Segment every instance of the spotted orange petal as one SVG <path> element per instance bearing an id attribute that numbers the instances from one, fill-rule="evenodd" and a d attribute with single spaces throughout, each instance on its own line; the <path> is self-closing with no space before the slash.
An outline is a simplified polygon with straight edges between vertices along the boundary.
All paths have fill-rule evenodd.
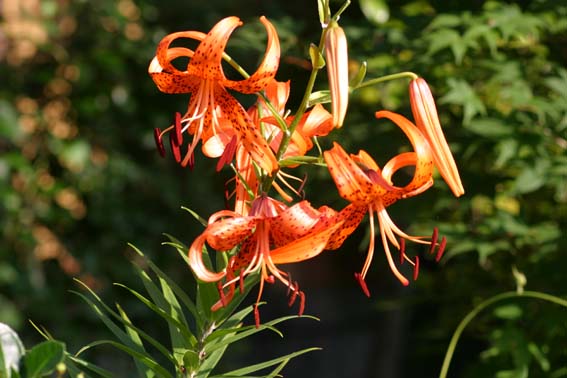
<path id="1" fill-rule="evenodd" d="M 238 81 L 234 81 L 224 78 L 222 85 L 242 93 L 256 93 L 268 86 L 275 76 L 279 66 L 280 54 L 280 45 L 278 36 L 275 27 L 268 21 L 266 17 L 262 16 L 260 20 L 266 29 L 268 37 L 267 45 L 263 61 L 261 63 L 256 71 L 249 78 Z"/>
<path id="2" fill-rule="evenodd" d="M 322 214 L 310 205 L 309 201 L 304 200 L 290 207 L 281 213 L 276 217 L 270 220 L 271 225 L 270 228 L 275 245 L 285 245 L 307 234 L 317 224 Z"/>
<path id="3" fill-rule="evenodd" d="M 251 216 L 243 217 L 240 216 L 236 217 L 223 219 L 208 225 L 204 232 L 208 244 L 214 249 L 220 251 L 230 250 L 239 244 L 245 239 L 252 234 L 260 218 Z"/>
<path id="4" fill-rule="evenodd" d="M 172 33 L 164 37 L 158 45 L 156 55 L 152 60 L 148 68 L 149 73 L 159 90 L 165 93 L 190 93 L 196 90 L 200 80 L 190 74 L 186 71 L 181 71 L 173 66 L 172 61 L 178 58 L 192 58 L 194 53 L 191 49 L 180 47 L 169 48 L 170 44 L 177 39 L 184 38 L 193 39 L 201 41 L 205 38 L 205 34 L 197 31 L 180 32 Z"/>
<path id="5" fill-rule="evenodd" d="M 343 222 L 340 222 L 332 225 L 325 229 L 310 233 L 303 237 L 295 240 L 292 242 L 284 246 L 271 251 L 270 252 L 271 261 L 275 264 L 283 264 L 303 261 L 314 257 L 321 253 L 325 248 L 332 234 L 341 227 Z"/>
<path id="6" fill-rule="evenodd" d="M 248 114 L 236 99 L 223 88 L 217 85 L 215 93 L 215 99 L 223 114 L 232 124 L 240 138 L 240 142 L 256 163 L 263 169 L 269 173 L 275 171 L 278 167 L 278 163 L 273 152 L 259 130 L 253 123 Z"/>
<path id="7" fill-rule="evenodd" d="M 372 202 L 378 194 L 375 187 L 376 186 L 368 176 L 343 149 L 340 145 L 335 142 L 332 149 L 324 152 L 324 157 L 331 175 L 336 185 L 340 195 L 349 202 L 359 204 L 366 204 Z"/>
<path id="8" fill-rule="evenodd" d="M 362 205 L 348 204 L 337 216 L 335 221 L 344 221 L 341 227 L 334 232 L 330 238 L 325 248 L 329 250 L 336 250 L 341 246 L 348 236 L 352 234 L 361 222 L 368 210 L 367 205 Z"/>

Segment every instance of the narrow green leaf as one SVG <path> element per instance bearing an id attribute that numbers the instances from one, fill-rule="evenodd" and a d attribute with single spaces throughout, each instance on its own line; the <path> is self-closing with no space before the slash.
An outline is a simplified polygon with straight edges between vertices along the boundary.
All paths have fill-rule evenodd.
<path id="1" fill-rule="evenodd" d="M 160 316 L 166 320 L 168 324 L 175 326 L 180 331 L 184 338 L 188 341 L 189 345 L 196 342 L 195 338 L 189 329 L 177 319 L 169 314 L 164 310 L 153 303 L 137 291 L 130 288 L 124 285 L 119 283 L 115 283 L 116 286 L 124 288 L 132 294 L 150 309 Z"/>
<path id="2" fill-rule="evenodd" d="M 274 359 L 235 370 L 222 374 L 222 376 L 242 376 L 247 374 L 256 372 L 263 369 L 273 366 L 277 364 L 283 364 L 279 370 L 272 371 L 269 376 L 273 376 L 279 372 L 288 361 L 303 354 L 309 353 L 309 352 L 321 350 L 322 348 L 315 347 L 311 347 L 282 356 Z"/>
<path id="3" fill-rule="evenodd" d="M 114 347 L 123 351 L 128 354 L 133 358 L 136 359 L 156 373 L 158 377 L 169 378 L 173 378 L 173 376 L 157 362 L 150 357 L 146 353 L 142 353 L 121 343 L 110 340 L 99 340 L 91 343 L 83 347 L 77 354 L 78 355 L 82 353 L 87 350 L 100 345 L 110 345 Z"/>
<path id="4" fill-rule="evenodd" d="M 363 61 L 361 64 L 359 69 L 357 73 L 351 80 L 349 84 L 350 88 L 357 88 L 364 80 L 366 76 L 367 70 L 367 62 Z"/>
<path id="5" fill-rule="evenodd" d="M 23 358 L 23 366 L 24 366 L 27 378 L 32 378 L 41 377 L 48 374 L 51 374 L 59 363 L 63 361 L 65 348 L 63 343 L 51 340 L 49 340 L 38 344 L 32 348 L 29 352 L 27 352 Z"/>
<path id="6" fill-rule="evenodd" d="M 125 330 L 134 344 L 138 346 L 140 350 L 146 352 L 141 339 L 139 335 L 132 327 L 133 325 L 126 313 L 119 304 L 115 304 L 122 319 L 130 326 L 126 326 Z M 135 359 L 134 361 L 139 375 L 141 377 L 153 378 L 154 376 L 153 372 L 144 365 L 142 365 L 139 361 Z"/>
<path id="7" fill-rule="evenodd" d="M 216 324 L 220 325 L 224 323 L 225 321 L 238 307 L 260 280 L 260 274 L 259 272 L 249 275 L 244 282 L 244 289 L 241 294 L 237 287 L 233 298 L 226 306 L 218 310 L 212 314 L 214 320 Z"/>
<path id="8" fill-rule="evenodd" d="M 201 217 L 201 216 L 191 209 L 183 206 L 180 208 L 188 212 L 198 221 L 199 221 L 205 228 L 208 224 L 207 220 Z"/>
<path id="9" fill-rule="evenodd" d="M 65 363 L 69 372 L 73 378 L 78 376 L 79 374 L 84 373 L 78 366 L 93 372 L 104 378 L 114 378 L 115 374 L 107 370 L 93 364 L 89 362 L 73 356 L 67 353 Z"/>
<path id="10" fill-rule="evenodd" d="M 218 363 L 224 354 L 229 344 L 225 344 L 224 346 L 216 350 L 207 356 L 207 358 L 203 361 L 199 367 L 199 371 L 195 378 L 207 378 Z"/>
<path id="11" fill-rule="evenodd" d="M 185 307 L 191 314 L 195 320 L 197 324 L 198 328 L 201 328 L 203 320 L 199 316 L 195 304 L 185 292 L 184 290 L 180 288 L 178 284 L 174 282 L 171 278 L 160 269 L 137 248 L 133 245 L 129 244 L 130 247 L 142 257 L 143 257 L 150 268 L 160 279 L 166 282 L 177 298 L 179 298 Z"/>
<path id="12" fill-rule="evenodd" d="M 90 293 L 104 309 L 107 312 L 115 319 L 122 323 L 125 327 L 130 327 L 138 333 L 142 339 L 148 342 L 167 358 L 172 364 L 176 364 L 176 361 L 167 348 L 166 348 L 160 343 L 142 330 L 135 326 L 126 322 L 116 313 L 105 304 L 100 299 L 88 286 L 87 289 Z M 134 349 L 138 348 L 136 345 L 125 332 L 121 329 L 93 302 L 82 294 L 77 292 L 72 292 L 79 296 L 94 310 L 97 315 L 115 336 L 123 343 Z M 138 352 L 144 353 L 143 349 Z M 77 280 L 80 283 L 87 287 L 83 283 Z"/>
<path id="13" fill-rule="evenodd" d="M 217 349 L 245 338 L 253 335 L 257 333 L 268 329 L 273 330 L 275 325 L 288 320 L 292 319 L 301 318 L 305 318 L 319 320 L 316 318 L 311 316 L 305 315 L 300 316 L 296 315 L 291 315 L 289 316 L 281 317 L 260 325 L 258 328 L 254 327 L 238 333 L 229 337 L 224 338 L 220 341 L 215 343 L 205 345 L 205 351 L 208 355 Z M 279 331 L 277 332 L 283 337 Z"/>
<path id="14" fill-rule="evenodd" d="M 158 289 L 146 272 L 136 267 L 138 274 L 156 306 L 183 325 L 189 333 L 190 337 L 187 339 L 178 327 L 173 323 L 167 319 L 168 328 L 174 356 L 178 361 L 178 365 L 182 365 L 183 356 L 186 350 L 195 347 L 197 341 L 190 329 L 186 321 L 178 302 L 169 289 L 170 297 L 166 299 L 162 291 Z M 162 281 L 162 288 L 165 290 L 169 288 L 166 283 Z"/>

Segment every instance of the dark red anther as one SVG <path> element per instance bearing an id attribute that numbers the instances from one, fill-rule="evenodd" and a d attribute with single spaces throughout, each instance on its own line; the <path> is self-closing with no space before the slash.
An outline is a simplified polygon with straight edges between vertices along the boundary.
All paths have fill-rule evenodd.
<path id="1" fill-rule="evenodd" d="M 194 156 L 194 152 L 191 152 L 191 154 L 188 161 L 188 165 L 190 170 L 192 171 L 194 169 L 195 161 Z"/>
<path id="2" fill-rule="evenodd" d="M 176 162 L 179 163 L 181 162 L 181 155 L 180 148 L 179 144 L 176 143 L 174 138 L 173 133 L 170 132 L 169 135 L 170 143 L 172 152 L 174 156 Z"/>
<path id="3" fill-rule="evenodd" d="M 242 295 L 244 292 L 244 272 L 241 270 L 239 274 L 239 290 Z"/>
<path id="4" fill-rule="evenodd" d="M 174 132 L 175 130 L 174 136 L 176 143 L 180 146 L 183 142 L 182 130 L 181 121 L 181 114 L 177 111 L 175 114 L 175 119 Z"/>
<path id="5" fill-rule="evenodd" d="M 258 304 L 255 304 L 254 307 L 254 316 L 256 328 L 259 328 L 260 326 L 260 316 L 258 308 Z"/>
<path id="6" fill-rule="evenodd" d="M 418 277 L 419 273 L 419 269 L 420 263 L 419 256 L 415 256 L 415 262 L 413 274 L 413 280 L 416 281 Z"/>
<path id="7" fill-rule="evenodd" d="M 400 264 L 403 264 L 405 259 L 405 240 L 404 238 L 400 238 Z"/>
<path id="8" fill-rule="evenodd" d="M 369 291 L 366 283 L 362 277 L 363 276 L 359 273 L 356 273 L 354 274 L 355 278 L 361 287 L 362 290 L 364 294 L 368 297 L 370 297 L 370 293 Z"/>
<path id="9" fill-rule="evenodd" d="M 156 146 L 161 157 L 165 157 L 165 149 L 163 143 L 162 136 L 162 132 L 160 128 L 154 128 L 154 138 L 156 145 Z"/>
<path id="10" fill-rule="evenodd" d="M 308 177 L 307 172 L 304 176 L 303 180 L 302 180 L 300 185 L 297 191 L 301 195 L 302 199 L 305 199 L 305 194 L 304 187 L 307 181 Z"/>
<path id="11" fill-rule="evenodd" d="M 430 247 L 429 254 L 433 254 L 435 250 L 437 244 L 438 236 L 438 229 L 436 226 L 433 230 L 433 234 L 432 234 Z"/>
<path id="12" fill-rule="evenodd" d="M 272 275 L 270 275 L 265 278 L 265 282 L 272 284 L 275 282 L 275 277 Z"/>
<path id="13" fill-rule="evenodd" d="M 226 299 L 225 294 L 223 290 L 222 284 L 221 282 L 217 282 L 217 287 L 219 294 L 220 300 L 223 307 L 226 307 Z"/>
<path id="14" fill-rule="evenodd" d="M 299 291 L 300 303 L 299 307 L 299 311 L 298 315 L 301 316 L 303 315 L 305 307 L 305 294 L 301 291 Z"/>
<path id="15" fill-rule="evenodd" d="M 230 142 L 226 145 L 224 150 L 217 163 L 216 167 L 216 171 L 219 172 L 224 166 L 225 165 L 230 163 L 233 159 L 236 152 L 237 146 L 237 139 L 236 135 L 231 138 Z"/>
<path id="16" fill-rule="evenodd" d="M 437 261 L 435 262 L 439 262 L 443 255 L 446 245 L 446 238 L 444 235 L 440 243 L 439 248 L 437 252 L 435 260 Z"/>
<path id="17" fill-rule="evenodd" d="M 296 299 L 298 292 L 298 290 L 297 289 L 292 291 L 290 297 L 288 301 L 288 306 L 291 307 L 294 303 Z"/>
<path id="18" fill-rule="evenodd" d="M 287 287 L 287 290 L 286 295 L 288 295 L 289 296 L 292 289 L 293 282 L 292 280 L 291 273 L 289 272 L 287 272 L 287 276 L 289 284 Z"/>

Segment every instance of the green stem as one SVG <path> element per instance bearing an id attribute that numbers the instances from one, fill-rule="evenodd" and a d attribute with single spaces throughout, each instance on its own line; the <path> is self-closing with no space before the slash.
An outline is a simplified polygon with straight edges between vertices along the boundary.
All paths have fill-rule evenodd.
<path id="1" fill-rule="evenodd" d="M 276 159 L 280 161 L 288 147 L 292 136 L 307 108 L 309 98 L 313 90 L 317 75 L 320 69 L 313 65 L 312 70 L 305 89 L 304 95 L 293 120 L 286 130 L 283 130 L 283 137 L 277 152 L 276 155 Z M 268 192 L 275 178 L 275 174 L 265 178 L 261 185 L 261 192 Z M 322 51 L 327 30 L 323 28 L 317 50 Z"/>
<path id="2" fill-rule="evenodd" d="M 439 378 L 446 378 L 453 354 L 459 339 L 466 326 L 484 309 L 497 302 L 512 298 L 522 297 L 539 299 L 560 305 L 567 308 L 567 300 L 551 295 L 544 293 L 532 291 L 525 291 L 521 293 L 517 292 L 507 292 L 496 295 L 482 302 L 478 305 L 462 319 L 455 331 L 451 339 L 444 359 Z"/>
<path id="3" fill-rule="evenodd" d="M 412 72 L 406 71 L 407 72 L 402 72 L 394 74 L 384 76 L 377 78 L 372 79 L 363 83 L 352 89 L 354 90 L 370 86 L 387 81 L 394 80 L 402 78 L 409 78 L 413 80 L 419 78 L 417 77 L 419 76 Z"/>

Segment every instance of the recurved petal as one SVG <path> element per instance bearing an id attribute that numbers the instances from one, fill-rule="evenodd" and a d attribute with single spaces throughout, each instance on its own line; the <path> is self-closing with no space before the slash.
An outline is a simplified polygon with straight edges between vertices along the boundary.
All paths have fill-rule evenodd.
<path id="1" fill-rule="evenodd" d="M 231 16 L 221 20 L 215 25 L 201 42 L 195 51 L 194 55 L 189 64 L 187 69 L 188 73 L 206 79 L 211 79 L 217 81 L 221 81 L 225 79 L 221 64 L 222 56 L 227 44 L 229 38 L 234 29 L 243 24 L 238 17 Z"/>
<path id="2" fill-rule="evenodd" d="M 265 95 L 269 100 L 271 104 L 276 110 L 282 117 L 285 111 L 285 106 L 289 97 L 290 89 L 290 81 L 282 82 L 277 81 L 276 79 L 272 79 L 269 83 L 265 89 Z M 260 102 L 263 102 L 262 98 Z M 266 114 L 271 114 L 269 113 L 263 113 Z"/>
<path id="3" fill-rule="evenodd" d="M 332 131 L 333 127 L 333 119 L 330 113 L 320 104 L 316 104 L 303 118 L 299 123 L 298 128 L 302 134 L 306 137 L 310 138 L 314 136 L 323 136 L 327 135 Z"/>
<path id="4" fill-rule="evenodd" d="M 172 48 L 169 47 L 174 40 L 182 38 L 193 39 L 201 41 L 205 38 L 205 34 L 197 31 L 183 31 L 169 34 L 162 38 L 157 47 L 156 54 L 156 58 L 159 64 L 163 69 L 165 71 L 170 73 L 181 72 L 175 68 L 171 62 L 178 57 L 186 57 L 191 58 L 194 54 L 191 49 L 178 47 Z"/>
<path id="5" fill-rule="evenodd" d="M 403 131 L 410 141 L 416 155 L 415 169 L 412 180 L 405 186 L 400 189 L 405 193 L 413 191 L 423 186 L 432 180 L 433 172 L 433 159 L 430 147 L 420 130 L 411 122 L 406 118 L 401 115 L 388 111 L 380 111 L 376 113 L 376 119 L 385 118 L 389 119 L 393 122 Z"/>
<path id="6" fill-rule="evenodd" d="M 225 90 L 220 86 L 215 86 L 215 98 L 217 105 L 221 108 L 223 115 L 229 119 L 237 134 L 243 146 L 257 164 L 269 174 L 278 168 L 278 163 L 274 155 L 267 142 L 263 137 L 259 129 L 256 128 L 249 116 L 241 105 Z"/>
<path id="7" fill-rule="evenodd" d="M 224 78 L 222 82 L 222 85 L 242 93 L 256 93 L 267 87 L 274 78 L 279 67 L 280 53 L 280 45 L 278 36 L 275 27 L 268 21 L 266 17 L 262 16 L 260 20 L 266 29 L 268 37 L 267 46 L 263 61 L 254 73 L 249 78 L 238 81 L 234 81 Z"/>
<path id="8" fill-rule="evenodd" d="M 173 66 L 172 61 L 180 57 L 191 58 L 194 54 L 191 49 L 180 47 L 168 48 L 172 41 L 179 38 L 185 38 L 201 40 L 206 36 L 201 32 L 188 31 L 173 33 L 168 35 L 162 39 L 157 48 L 156 55 L 152 60 L 148 68 L 149 73 L 159 90 L 165 93 L 188 93 L 193 92 L 198 84 L 198 80 L 185 71 L 181 71 Z"/>
<path id="9" fill-rule="evenodd" d="M 341 227 L 334 232 L 330 238 L 325 249 L 332 250 L 336 250 L 341 246 L 348 236 L 352 234 L 358 226 L 364 217 L 369 208 L 365 205 L 360 205 L 350 204 L 340 211 L 335 220 L 336 221 L 344 221 Z"/>
<path id="10" fill-rule="evenodd" d="M 203 281 L 208 282 L 214 282 L 218 281 L 223 278 L 226 274 L 226 272 L 211 272 L 205 265 L 202 256 L 206 238 L 206 234 L 204 233 L 195 239 L 190 248 L 188 254 L 189 264 L 197 278 Z"/>
<path id="11" fill-rule="evenodd" d="M 391 182 L 393 175 L 400 169 L 404 167 L 411 166 L 415 167 L 418 163 L 418 155 L 414 152 L 405 152 L 407 153 L 402 153 L 389 160 L 382 171 L 383 177 L 390 182 Z M 431 187 L 433 183 L 433 179 L 421 181 L 421 185 L 408 191 L 409 190 L 395 191 L 391 191 L 382 198 L 383 207 L 387 207 L 401 198 L 407 198 L 415 196 L 422 193 L 426 190 Z"/>
<path id="12" fill-rule="evenodd" d="M 416 121 L 417 127 L 423 132 L 429 143 L 433 151 L 433 156 L 437 167 L 442 177 L 447 183 L 455 196 L 459 197 L 465 192 L 461 182 L 457 167 L 446 140 L 441 127 L 434 99 L 429 87 L 424 78 L 418 78 L 410 82 L 410 96 L 412 112 Z"/>
<path id="13" fill-rule="evenodd" d="M 226 218 L 208 225 L 204 233 L 208 244 L 214 249 L 218 251 L 224 251 L 232 249 L 253 233 L 259 219 L 260 218 L 251 216 L 243 217 L 237 216 L 239 217 Z"/>
<path id="14" fill-rule="evenodd" d="M 330 225 L 325 229 L 310 233 L 303 237 L 295 240 L 292 242 L 284 246 L 271 251 L 270 252 L 271 261 L 275 264 L 283 264 L 303 261 L 314 257 L 321 253 L 325 248 L 329 239 L 334 232 L 341 227 L 343 222 Z"/>
<path id="15" fill-rule="evenodd" d="M 352 203 L 365 204 L 372 202 L 375 198 L 374 184 L 364 172 L 344 150 L 340 145 L 335 142 L 332 149 L 324 152 L 324 157 L 331 175 L 341 196 L 348 201 Z"/>
<path id="16" fill-rule="evenodd" d="M 310 232 L 320 219 L 322 215 L 319 211 L 312 207 L 308 201 L 304 200 L 288 208 L 277 216 L 277 217 L 270 219 L 270 231 L 275 245 L 280 246 L 290 243 L 290 242 L 303 236 Z"/>

